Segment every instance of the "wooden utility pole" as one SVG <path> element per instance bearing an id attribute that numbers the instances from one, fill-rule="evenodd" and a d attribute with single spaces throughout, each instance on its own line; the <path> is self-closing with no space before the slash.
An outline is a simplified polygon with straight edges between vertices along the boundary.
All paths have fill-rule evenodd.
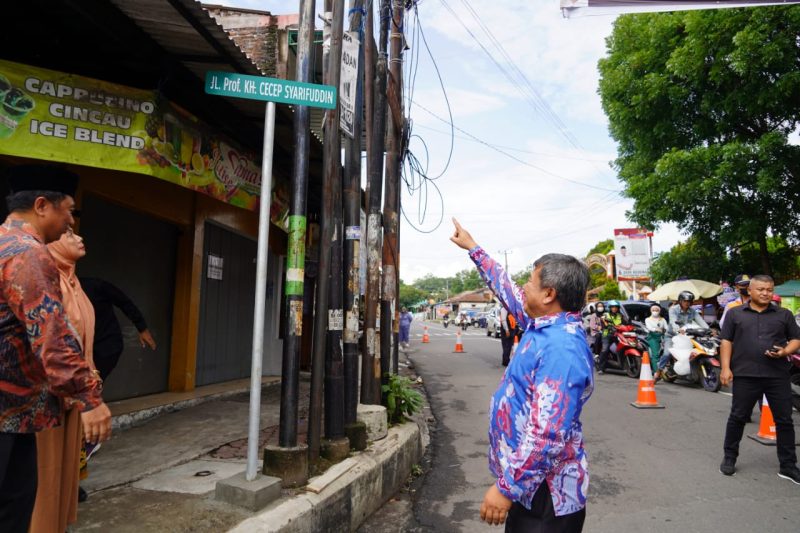
<path id="1" fill-rule="evenodd" d="M 283 345 L 279 435 L 279 446 L 286 448 L 296 448 L 298 440 L 299 362 L 302 327 L 306 224 L 306 206 L 308 179 L 308 165 L 310 157 L 309 107 L 300 105 L 295 107 L 293 124 L 295 145 L 290 213 L 289 219 L 285 290 L 286 300 L 286 328 Z M 313 42 L 315 0 L 301 0 L 300 27 L 298 33 L 298 49 L 296 69 L 296 81 L 311 83 L 313 60 L 312 48 Z"/>
<path id="2" fill-rule="evenodd" d="M 359 65 L 356 88 L 355 111 L 353 119 L 353 137 L 345 140 L 345 168 L 343 180 L 344 220 L 345 227 L 344 260 L 346 265 L 344 286 L 345 290 L 344 308 L 345 316 L 345 327 L 343 337 L 343 350 L 345 385 L 345 424 L 354 424 L 357 418 L 358 392 L 358 356 L 360 296 L 360 257 L 361 219 L 361 138 L 362 134 L 364 45 L 359 43 Z M 352 0 L 351 8 L 350 32 L 358 31 L 364 18 L 361 13 L 365 0 Z M 358 40 L 364 41 L 362 33 Z"/>
<path id="3" fill-rule="evenodd" d="M 399 263 L 397 239 L 399 223 L 399 206 L 402 139 L 404 125 L 402 95 L 402 70 L 404 5 L 402 0 L 391 0 L 393 4 L 391 14 L 389 85 L 387 98 L 390 110 L 388 126 L 383 217 L 383 283 L 381 295 L 381 373 L 384 384 L 388 379 L 388 375 L 391 370 L 392 348 L 392 341 L 396 342 L 395 333 L 399 311 L 397 298 L 398 294 Z"/>
<path id="4" fill-rule="evenodd" d="M 367 280 L 365 322 L 364 328 L 366 345 L 362 360 L 361 402 L 367 404 L 380 404 L 380 389 L 381 366 L 380 361 L 380 339 L 376 337 L 378 302 L 380 294 L 381 242 L 381 232 L 382 228 L 380 205 L 382 194 L 383 155 L 385 142 L 386 119 L 387 52 L 388 30 L 390 19 L 389 0 L 380 0 L 380 25 L 379 50 L 376 68 L 371 136 L 367 159 L 369 191 L 367 225 Z"/>

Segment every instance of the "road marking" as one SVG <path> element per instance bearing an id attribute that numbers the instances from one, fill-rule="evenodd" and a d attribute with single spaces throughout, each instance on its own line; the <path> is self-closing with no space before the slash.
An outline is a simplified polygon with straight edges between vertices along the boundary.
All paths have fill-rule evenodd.
<path id="1" fill-rule="evenodd" d="M 732 398 L 732 393 L 723 391 L 718 391 L 719 394 L 724 394 L 722 395 L 731 396 Z"/>

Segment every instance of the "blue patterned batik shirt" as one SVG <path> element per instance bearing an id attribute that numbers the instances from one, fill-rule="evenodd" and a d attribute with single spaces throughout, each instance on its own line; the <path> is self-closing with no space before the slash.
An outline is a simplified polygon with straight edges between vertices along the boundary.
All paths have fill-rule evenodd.
<path id="1" fill-rule="evenodd" d="M 542 482 L 548 483 L 556 515 L 561 516 L 577 512 L 585 507 L 589 480 L 588 464 L 584 447 L 580 414 L 593 389 L 593 360 L 578 313 L 559 313 L 532 319 L 524 311 L 524 294 L 498 263 L 478 246 L 468 252 L 483 279 L 524 330 L 516 352 L 505 372 L 490 404 L 489 439 L 489 468 L 497 479 L 496 486 L 506 497 L 530 509 L 532 500 Z"/>

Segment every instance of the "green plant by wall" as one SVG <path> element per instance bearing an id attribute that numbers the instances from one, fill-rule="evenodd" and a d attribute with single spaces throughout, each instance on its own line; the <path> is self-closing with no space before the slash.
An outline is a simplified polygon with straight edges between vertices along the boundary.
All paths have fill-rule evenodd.
<path id="1" fill-rule="evenodd" d="M 389 377 L 389 383 L 382 386 L 382 390 L 385 395 L 387 411 L 390 423 L 394 424 L 403 422 L 406 415 L 410 416 L 421 409 L 423 402 L 423 398 L 421 394 L 413 388 L 413 382 L 409 379 L 405 377 L 392 374 Z"/>

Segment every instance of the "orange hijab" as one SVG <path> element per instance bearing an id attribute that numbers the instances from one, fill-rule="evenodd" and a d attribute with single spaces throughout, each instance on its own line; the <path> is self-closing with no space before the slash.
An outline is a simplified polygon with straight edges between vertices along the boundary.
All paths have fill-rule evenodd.
<path id="1" fill-rule="evenodd" d="M 83 349 L 84 357 L 92 369 L 95 368 L 93 357 L 93 349 L 95 325 L 95 315 L 93 307 L 81 286 L 76 274 L 76 262 L 65 257 L 66 247 L 60 240 L 47 244 L 48 248 L 56 263 L 60 279 L 60 286 L 62 293 L 62 303 L 71 324 L 76 330 Z"/>

